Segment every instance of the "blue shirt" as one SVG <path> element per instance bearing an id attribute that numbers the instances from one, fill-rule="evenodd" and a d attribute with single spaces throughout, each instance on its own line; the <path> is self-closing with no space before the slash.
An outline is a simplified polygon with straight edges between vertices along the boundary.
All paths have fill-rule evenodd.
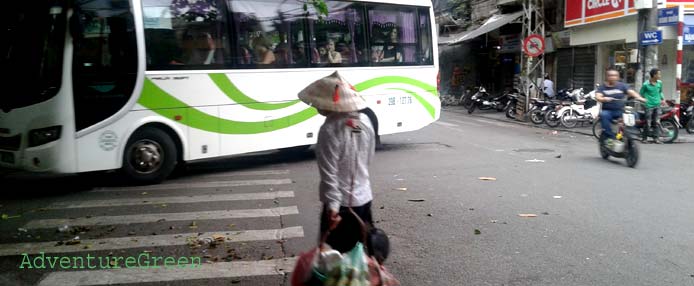
<path id="1" fill-rule="evenodd" d="M 598 88 L 597 93 L 601 93 L 604 97 L 610 97 L 615 99 L 615 101 L 602 103 L 602 109 L 611 110 L 623 110 L 625 102 L 623 101 L 627 96 L 627 91 L 630 89 L 628 85 L 621 82 L 618 82 L 613 86 L 602 85 Z"/>

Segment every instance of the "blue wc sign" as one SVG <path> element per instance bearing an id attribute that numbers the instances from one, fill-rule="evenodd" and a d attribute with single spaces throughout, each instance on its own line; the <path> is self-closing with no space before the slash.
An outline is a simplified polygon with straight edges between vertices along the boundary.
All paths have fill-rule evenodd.
<path id="1" fill-rule="evenodd" d="M 657 45 L 662 43 L 662 31 L 656 30 L 658 31 L 647 31 L 642 33 L 640 39 L 640 45 L 644 46 L 651 45 Z"/>

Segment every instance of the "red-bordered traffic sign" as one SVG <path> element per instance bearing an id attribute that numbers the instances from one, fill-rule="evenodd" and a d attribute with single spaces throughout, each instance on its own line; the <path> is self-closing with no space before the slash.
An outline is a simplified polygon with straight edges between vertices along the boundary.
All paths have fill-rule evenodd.
<path id="1" fill-rule="evenodd" d="M 533 34 L 526 38 L 523 43 L 523 49 L 526 54 L 531 57 L 536 57 L 544 53 L 545 47 L 545 42 L 543 37 L 537 34 Z"/>

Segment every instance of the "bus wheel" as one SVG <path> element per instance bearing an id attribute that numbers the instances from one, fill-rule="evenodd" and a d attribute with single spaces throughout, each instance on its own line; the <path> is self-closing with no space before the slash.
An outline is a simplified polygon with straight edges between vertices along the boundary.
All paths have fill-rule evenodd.
<path id="1" fill-rule="evenodd" d="M 122 171 L 128 178 L 139 184 L 154 184 L 163 181 L 175 169 L 177 162 L 177 154 L 175 145 L 173 141 L 167 133 L 159 129 L 153 128 L 145 128 L 136 132 L 128 141 L 124 154 Z"/>

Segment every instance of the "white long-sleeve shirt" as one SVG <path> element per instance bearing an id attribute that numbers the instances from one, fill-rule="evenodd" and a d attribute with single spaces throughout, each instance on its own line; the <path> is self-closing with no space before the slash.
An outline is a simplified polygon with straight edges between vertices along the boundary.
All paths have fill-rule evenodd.
<path id="1" fill-rule="evenodd" d="M 554 97 L 555 95 L 554 87 L 554 83 L 550 80 L 549 79 L 545 79 L 543 83 L 544 87 L 544 93 L 546 93 L 548 97 Z"/>
<path id="2" fill-rule="evenodd" d="M 349 206 L 358 207 L 370 202 L 373 198 L 369 177 L 368 167 L 374 155 L 375 149 L 375 133 L 368 116 L 361 113 L 332 113 L 326 119 L 319 132 L 316 148 L 316 155 L 321 179 L 319 187 L 320 200 L 333 210 L 338 211 L 340 206 Z M 353 120 L 362 132 L 355 133 L 353 127 L 348 126 L 348 120 Z M 354 188 L 352 193 L 351 186 L 353 173 L 354 175 Z M 350 206 L 350 195 L 352 197 Z"/>

